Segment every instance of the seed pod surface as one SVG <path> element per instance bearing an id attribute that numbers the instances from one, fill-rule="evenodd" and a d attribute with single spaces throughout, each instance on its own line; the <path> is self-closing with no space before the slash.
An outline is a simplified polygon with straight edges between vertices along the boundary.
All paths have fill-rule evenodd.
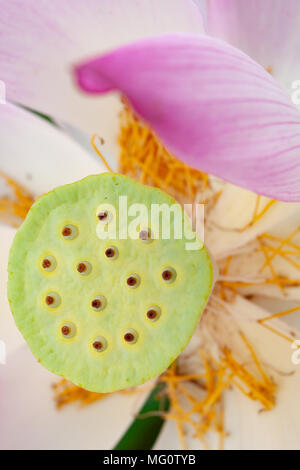
<path id="1" fill-rule="evenodd" d="M 161 374 L 186 347 L 195 329 L 212 288 L 213 276 L 212 263 L 205 247 L 199 242 L 200 249 L 187 250 L 192 230 L 181 207 L 177 204 L 177 223 L 174 217 L 175 211 L 170 211 L 170 238 L 163 237 L 163 228 L 152 215 L 153 206 L 163 204 L 166 209 L 177 203 L 161 190 L 142 185 L 125 176 L 113 174 L 101 174 L 58 188 L 37 200 L 16 236 L 10 253 L 8 293 L 10 305 L 17 325 L 37 359 L 49 370 L 88 390 L 96 392 L 110 392 L 141 384 Z M 135 237 L 118 237 L 124 229 L 124 211 L 119 208 L 119 196 L 127 196 L 127 207 L 133 204 L 144 204 L 149 219 L 138 222 Z M 151 243 L 147 243 L 139 233 L 145 226 L 151 235 Z M 176 223 L 182 227 L 182 239 L 174 235 Z M 165 213 L 160 224 L 167 218 Z M 132 219 L 128 215 L 128 226 Z M 103 214 L 108 214 L 103 222 Z"/>

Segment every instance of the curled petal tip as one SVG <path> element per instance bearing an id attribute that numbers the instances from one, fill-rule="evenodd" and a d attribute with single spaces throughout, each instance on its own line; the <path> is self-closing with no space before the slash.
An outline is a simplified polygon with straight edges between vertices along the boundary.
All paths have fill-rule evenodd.
<path id="1" fill-rule="evenodd" d="M 110 81 L 106 80 L 104 76 L 100 73 L 98 73 L 96 68 L 91 67 L 88 65 L 74 66 L 74 71 L 76 82 L 80 89 L 81 89 L 88 93 L 94 94 L 101 93 L 105 93 L 113 90 L 113 87 Z"/>

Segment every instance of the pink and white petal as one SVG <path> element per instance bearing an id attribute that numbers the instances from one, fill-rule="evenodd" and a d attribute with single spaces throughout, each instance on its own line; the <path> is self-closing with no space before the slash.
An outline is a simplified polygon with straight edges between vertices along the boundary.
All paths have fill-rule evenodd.
<path id="1" fill-rule="evenodd" d="M 27 346 L 22 346 L 14 354 L 7 356 L 7 365 L 0 365 L 0 449 L 5 450 L 23 449 L 28 450 L 51 449 L 109 449 L 114 446 L 129 424 L 145 398 L 145 392 L 134 394 L 115 394 L 91 405 L 78 410 L 77 406 L 69 406 L 59 412 L 55 407 L 51 385 L 57 382 L 59 378 L 49 372 L 40 365 L 32 355 Z"/>
<path id="2" fill-rule="evenodd" d="M 73 182 L 90 174 L 100 173 L 106 170 L 99 158 L 91 154 L 60 130 L 51 124 L 29 112 L 7 103 L 0 106 L 0 145 L 1 149 L 0 164 L 0 169 L 18 181 L 31 189 L 35 195 L 40 195 L 45 193 L 57 186 Z"/>
<path id="3" fill-rule="evenodd" d="M 207 33 L 224 39 L 248 54 L 271 72 L 290 92 L 293 81 L 299 79 L 300 71 L 299 53 L 300 45 L 299 25 L 300 21 L 300 2 L 296 0 L 247 0 L 246 4 L 239 0 L 207 0 Z"/>
<path id="4" fill-rule="evenodd" d="M 218 39 L 203 36 L 172 34 L 141 40 L 79 65 L 75 70 L 79 86 L 88 93 L 96 94 L 118 89 L 128 98 L 136 112 L 149 123 L 169 149 L 179 158 L 191 166 L 267 196 L 288 201 L 300 201 L 300 115 L 283 88 L 258 64 L 242 52 Z"/>
<path id="5" fill-rule="evenodd" d="M 135 39 L 165 32 L 183 31 L 202 32 L 202 18 L 199 10 L 192 0 L 107 0 L 88 0 L 84 2 L 79 0 L 40 0 L 10 1 L 0 0 L 0 33 L 1 37 L 0 58 L 0 79 L 5 82 L 7 90 L 7 98 L 15 103 L 22 104 L 67 122 L 90 133 L 98 133 L 108 141 L 113 143 L 119 107 L 119 101 L 110 97 L 96 100 L 79 93 L 73 83 L 71 69 L 73 63 Z"/>

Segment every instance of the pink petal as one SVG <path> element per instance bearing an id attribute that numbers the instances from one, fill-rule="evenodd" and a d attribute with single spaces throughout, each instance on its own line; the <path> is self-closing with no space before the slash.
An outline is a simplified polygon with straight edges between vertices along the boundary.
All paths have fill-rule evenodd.
<path id="1" fill-rule="evenodd" d="M 244 51 L 266 68 L 272 71 L 273 75 L 290 90 L 292 81 L 299 78 L 300 68 L 299 54 L 300 46 L 300 4 L 299 0 L 247 0 L 246 4 L 240 0 L 207 0 L 207 13 L 208 33 L 226 40 Z"/>
<path id="2" fill-rule="evenodd" d="M 149 123 L 170 150 L 178 157 L 190 165 L 267 196 L 288 201 L 300 201 L 300 114 L 292 104 L 287 94 L 265 70 L 242 52 L 214 38 L 178 34 L 146 39 L 119 49 L 78 66 L 76 72 L 78 82 L 82 89 L 90 93 L 102 93 L 117 89 L 127 96 L 137 113 Z"/>
<path id="3" fill-rule="evenodd" d="M 196 5 L 190 0 L 104 0 L 53 0 L 45 1 L 27 0 L 23 2 L 16 0 L 0 0 L 0 79 L 6 83 L 7 98 L 12 101 L 36 109 L 91 133 L 97 132 L 112 139 L 112 123 L 117 120 L 119 104 L 113 97 L 96 102 L 83 94 L 79 94 L 72 80 L 72 64 L 85 57 L 108 50 L 136 39 L 164 32 L 184 31 L 202 32 L 202 17 Z"/>

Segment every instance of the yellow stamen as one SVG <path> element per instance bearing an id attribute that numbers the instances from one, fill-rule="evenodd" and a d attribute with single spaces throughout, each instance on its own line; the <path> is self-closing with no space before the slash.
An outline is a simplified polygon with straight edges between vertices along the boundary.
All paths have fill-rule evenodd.
<path id="1" fill-rule="evenodd" d="M 169 192 L 179 194 L 192 199 L 196 194 L 200 190 L 204 191 L 209 185 L 209 176 L 197 170 L 191 168 L 177 160 L 162 144 L 157 137 L 146 124 L 137 119 L 131 111 L 128 105 L 126 105 L 121 117 L 122 121 L 119 137 L 119 142 L 121 150 L 119 164 L 120 172 L 128 175 L 144 183 L 159 187 Z"/>
<path id="2" fill-rule="evenodd" d="M 113 173 L 113 171 L 109 165 L 107 161 L 104 157 L 103 155 L 98 148 L 96 144 L 96 139 L 98 138 L 102 144 L 102 142 L 101 138 L 99 138 L 95 133 L 91 138 L 91 144 L 96 153 L 100 156 L 101 159 L 108 171 Z"/>
<path id="3" fill-rule="evenodd" d="M 0 171 L 0 175 L 4 180 L 13 193 L 12 199 L 4 196 L 0 198 L 0 219 L 9 224 L 15 227 L 19 227 L 22 222 L 25 218 L 30 208 L 34 201 L 33 196 L 21 185 L 15 181 L 10 177 L 4 173 Z"/>
<path id="4" fill-rule="evenodd" d="M 258 324 L 259 323 L 270 331 L 274 333 L 284 339 L 292 343 L 294 342 L 294 339 L 287 336 L 275 329 L 275 328 L 265 324 L 265 322 L 269 321 L 273 319 L 282 317 L 300 311 L 300 304 L 299 306 L 283 311 L 276 313 L 258 320 Z"/>
<path id="5" fill-rule="evenodd" d="M 283 239 L 270 257 L 267 263 L 267 260 L 261 269 L 262 270 L 264 270 L 266 266 L 270 264 L 270 261 L 272 261 L 276 255 L 280 254 L 281 249 L 288 243 L 299 233 L 300 229 L 300 227 L 299 227 L 293 231 L 286 239 Z"/>

